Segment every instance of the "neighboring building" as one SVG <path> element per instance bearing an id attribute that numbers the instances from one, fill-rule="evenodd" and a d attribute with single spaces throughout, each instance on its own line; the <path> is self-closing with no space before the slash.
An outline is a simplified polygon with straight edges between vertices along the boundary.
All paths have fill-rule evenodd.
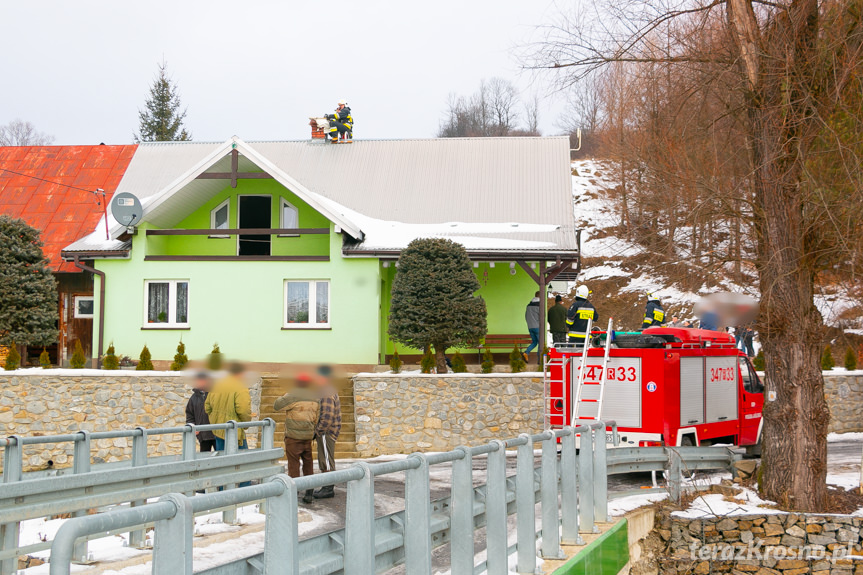
<path id="1" fill-rule="evenodd" d="M 545 278 L 572 276 L 578 263 L 578 235 L 573 218 L 568 138 L 563 137 L 354 141 L 351 145 L 331 145 L 308 141 L 247 143 L 235 137 L 223 143 L 140 143 L 116 191 L 133 193 L 143 202 L 143 219 L 134 230 L 127 230 L 111 219 L 110 241 L 101 229 L 64 247 L 63 258 L 89 261 L 105 277 L 104 322 L 99 321 L 100 303 L 95 304 L 96 321 L 103 326 L 93 337 L 97 352 L 113 341 L 118 352 L 135 357 L 146 343 L 155 360 L 170 360 L 181 337 L 191 358 L 203 358 L 217 341 L 226 356 L 262 363 L 329 362 L 360 367 L 384 362 L 395 348 L 386 333 L 392 283 L 400 250 L 416 237 L 445 236 L 466 246 L 482 288 L 477 293 L 487 301 L 489 334 L 526 334 L 524 307 L 537 289 L 538 269 L 546 270 Z"/>
<path id="2" fill-rule="evenodd" d="M 70 357 L 75 341 L 80 339 L 87 355 L 91 353 L 94 305 L 93 274 L 60 257 L 60 250 L 71 242 L 88 235 L 101 223 L 103 238 L 106 231 L 104 217 L 105 202 L 109 201 L 134 153 L 136 146 L 100 146 L 83 146 L 0 147 L 0 213 L 23 219 L 30 225 L 40 231 L 45 255 L 57 281 L 59 294 L 58 317 L 59 341 L 47 348 L 53 363 L 61 363 Z M 27 350 L 30 357 L 38 357 L 42 347 L 33 347 Z M 99 190 L 104 190 L 104 195 L 87 192 Z"/>

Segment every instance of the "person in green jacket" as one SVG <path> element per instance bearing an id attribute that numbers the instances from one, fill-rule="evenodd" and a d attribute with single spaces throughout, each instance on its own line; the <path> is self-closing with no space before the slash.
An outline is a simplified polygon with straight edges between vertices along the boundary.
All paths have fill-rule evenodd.
<path id="1" fill-rule="evenodd" d="M 251 421 L 251 401 L 249 389 L 242 377 L 244 370 L 242 364 L 234 363 L 229 366 L 229 374 L 215 383 L 205 401 L 204 407 L 211 424 L 223 424 L 229 421 L 246 422 Z M 225 450 L 225 430 L 214 430 L 216 451 L 221 451 Z M 246 449 L 247 445 L 244 430 L 239 428 L 237 436 L 239 449 Z"/>
<path id="2" fill-rule="evenodd" d="M 547 311 L 547 317 L 551 333 L 553 343 L 565 343 L 568 329 L 566 321 L 567 317 L 567 309 L 562 303 L 563 299 L 561 295 L 555 296 L 555 304 Z"/>
<path id="3" fill-rule="evenodd" d="M 301 373 L 296 376 L 292 389 L 274 402 L 274 411 L 285 411 L 285 434 L 284 443 L 287 460 L 288 475 L 295 478 L 300 476 L 301 466 L 303 476 L 311 476 L 314 472 L 312 454 L 312 441 L 315 437 L 315 431 L 319 419 L 321 395 L 317 389 L 313 388 L 310 374 Z M 302 497 L 302 501 L 307 504 L 313 502 L 313 490 L 307 490 Z"/>

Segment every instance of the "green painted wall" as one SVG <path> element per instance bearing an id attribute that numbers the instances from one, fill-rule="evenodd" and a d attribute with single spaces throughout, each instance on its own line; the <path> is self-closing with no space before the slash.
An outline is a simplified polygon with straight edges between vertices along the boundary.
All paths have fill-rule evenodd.
<path id="1" fill-rule="evenodd" d="M 317 212 L 275 180 L 238 180 L 237 188 L 226 187 L 193 213 L 182 220 L 176 227 L 188 229 L 209 229 L 211 224 L 211 211 L 228 199 L 230 203 L 229 216 L 229 224 L 231 228 L 238 228 L 238 195 L 271 195 L 271 228 L 280 228 L 281 198 L 285 199 L 298 209 L 299 227 L 310 228 L 329 228 L 330 224 L 326 217 Z M 237 236 L 225 238 L 212 238 L 205 236 L 151 236 L 148 240 L 147 251 L 152 255 L 237 255 Z M 296 237 L 273 237 L 271 247 L 271 255 L 329 255 L 329 238 L 324 235 L 303 235 Z"/>
<path id="2" fill-rule="evenodd" d="M 493 268 L 486 262 L 480 262 L 474 269 L 481 286 L 477 294 L 485 299 L 488 312 L 488 334 L 528 334 L 527 327 L 524 318 L 525 308 L 538 288 L 536 282 L 520 267 L 516 266 L 514 275 L 510 273 L 509 262 L 496 262 Z M 397 269 L 391 264 L 389 268 L 381 268 L 383 300 L 381 308 L 382 312 L 381 348 L 391 355 L 396 347 L 387 334 L 392 283 Z M 414 354 L 419 352 L 402 346 L 398 346 L 400 353 Z M 475 353 L 475 349 L 461 351 Z"/>
<path id="3" fill-rule="evenodd" d="M 154 359 L 170 360 L 181 337 L 186 344 L 188 357 L 195 359 L 204 358 L 216 340 L 229 358 L 261 362 L 333 362 L 349 364 L 374 364 L 379 356 L 380 289 L 379 264 L 377 259 L 345 259 L 341 257 L 341 234 L 332 233 L 316 237 L 328 240 L 327 251 L 335 256 L 328 262 L 143 262 L 145 251 L 158 245 L 153 237 L 147 241 L 143 225 L 134 239 L 130 260 L 96 260 L 96 267 L 107 274 L 105 346 L 113 341 L 118 353 L 137 358 L 144 344 L 149 346 Z M 330 330 L 283 330 L 284 279 L 330 279 Z M 144 281 L 150 279 L 189 279 L 189 330 L 144 329 Z M 303 221 L 301 213 L 300 225 L 321 225 L 319 220 Z"/>

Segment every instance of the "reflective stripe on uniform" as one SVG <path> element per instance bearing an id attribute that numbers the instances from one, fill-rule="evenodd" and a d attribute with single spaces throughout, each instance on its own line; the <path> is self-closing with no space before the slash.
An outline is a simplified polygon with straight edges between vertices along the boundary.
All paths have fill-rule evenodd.
<path id="1" fill-rule="evenodd" d="M 573 332 L 568 332 L 568 337 L 585 338 L 586 334 L 585 333 Z"/>

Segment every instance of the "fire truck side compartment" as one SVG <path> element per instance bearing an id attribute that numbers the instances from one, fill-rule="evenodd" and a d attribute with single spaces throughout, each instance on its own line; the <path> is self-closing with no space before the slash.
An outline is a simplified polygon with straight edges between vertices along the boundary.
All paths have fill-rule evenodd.
<path id="1" fill-rule="evenodd" d="M 704 397 L 705 393 L 704 384 L 704 357 L 682 357 L 680 361 L 680 380 L 681 384 L 680 395 L 680 427 L 683 428 L 704 423 Z"/>
<path id="2" fill-rule="evenodd" d="M 705 358 L 706 404 L 706 423 L 711 423 L 738 419 L 738 385 L 737 358 L 733 356 L 715 356 Z"/>

